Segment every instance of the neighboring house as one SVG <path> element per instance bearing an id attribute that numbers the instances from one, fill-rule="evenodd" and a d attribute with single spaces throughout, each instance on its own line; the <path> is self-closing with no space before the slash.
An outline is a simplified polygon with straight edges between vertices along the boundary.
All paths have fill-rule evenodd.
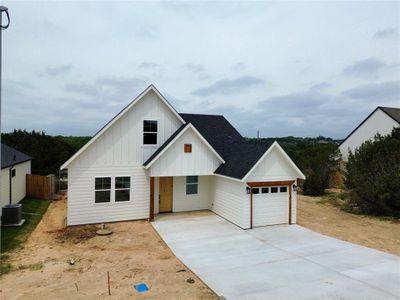
<path id="1" fill-rule="evenodd" d="M 242 228 L 249 228 L 256 226 L 296 222 L 296 187 L 298 178 L 305 179 L 303 173 L 299 170 L 277 142 L 247 141 L 222 115 L 179 114 L 152 84 L 107 124 L 84 146 L 63 165 L 60 169 L 68 169 L 68 225 L 140 219 L 153 219 L 156 214 L 163 212 L 176 212 L 209 209 Z"/>
<path id="2" fill-rule="evenodd" d="M 377 133 L 384 135 L 390 134 L 394 127 L 400 126 L 400 108 L 384 107 L 379 106 L 346 137 L 339 146 L 340 151 L 342 155 L 343 160 L 348 161 L 349 151 L 353 152 L 366 141 L 374 138 Z"/>
<path id="3" fill-rule="evenodd" d="M 1 144 L 1 206 L 5 205 L 10 204 L 10 196 L 12 196 L 12 203 L 16 203 L 23 199 L 26 195 L 26 174 L 31 174 L 31 157 L 13 148 L 3 144 Z M 11 195 L 10 192 L 10 185 L 11 187 Z"/>

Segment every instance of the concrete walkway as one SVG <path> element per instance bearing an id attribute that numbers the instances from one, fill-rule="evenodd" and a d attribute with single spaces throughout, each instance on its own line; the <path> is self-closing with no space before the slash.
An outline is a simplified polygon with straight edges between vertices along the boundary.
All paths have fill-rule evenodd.
<path id="1" fill-rule="evenodd" d="M 400 299 L 400 257 L 332 238 L 319 234 L 297 225 L 282 225 L 262 227 L 251 230 L 243 230 L 211 212 L 203 211 L 199 212 L 168 214 L 159 216 L 152 224 L 179 259 L 203 280 L 214 291 L 228 299 L 350 299 Z"/>

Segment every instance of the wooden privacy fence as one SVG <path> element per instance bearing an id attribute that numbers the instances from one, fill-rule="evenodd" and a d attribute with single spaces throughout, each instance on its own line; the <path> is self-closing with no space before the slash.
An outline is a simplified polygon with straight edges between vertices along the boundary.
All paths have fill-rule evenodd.
<path id="1" fill-rule="evenodd" d="M 26 174 L 26 196 L 31 198 L 42 199 L 53 199 L 55 195 L 55 175 L 50 175 L 44 176 L 40 175 Z"/>

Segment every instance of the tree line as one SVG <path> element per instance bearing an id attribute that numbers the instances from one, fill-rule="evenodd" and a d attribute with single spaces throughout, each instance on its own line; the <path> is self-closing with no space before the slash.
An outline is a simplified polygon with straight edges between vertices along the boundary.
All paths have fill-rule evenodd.
<path id="1" fill-rule="evenodd" d="M 302 192 L 307 195 L 323 195 L 331 182 L 333 176 L 339 172 L 344 173 L 345 181 L 343 187 L 349 191 L 349 203 L 362 213 L 400 217 L 400 128 L 396 128 L 390 135 L 384 136 L 378 135 L 372 140 L 366 142 L 354 152 L 350 154 L 346 168 L 341 168 L 341 157 L 338 148 L 339 141 L 324 137 L 310 138 L 289 137 L 275 138 L 291 158 L 306 176 L 306 180 L 301 183 Z M 43 132 L 20 130 L 14 130 L 13 132 L 2 134 L 2 143 L 6 144 L 33 157 L 32 164 L 32 173 L 42 175 L 57 174 L 61 165 L 92 138 L 85 136 L 81 137 L 71 136 L 54 136 L 48 135 Z"/>

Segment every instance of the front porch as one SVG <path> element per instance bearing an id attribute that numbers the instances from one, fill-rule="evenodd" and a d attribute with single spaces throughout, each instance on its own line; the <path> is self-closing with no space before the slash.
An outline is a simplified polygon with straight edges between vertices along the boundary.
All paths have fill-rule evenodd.
<path id="1" fill-rule="evenodd" d="M 154 220 L 154 217 L 161 213 L 166 213 L 190 211 L 209 210 L 212 204 L 211 202 L 212 196 L 213 175 L 196 176 L 172 176 L 150 177 L 150 220 Z"/>

